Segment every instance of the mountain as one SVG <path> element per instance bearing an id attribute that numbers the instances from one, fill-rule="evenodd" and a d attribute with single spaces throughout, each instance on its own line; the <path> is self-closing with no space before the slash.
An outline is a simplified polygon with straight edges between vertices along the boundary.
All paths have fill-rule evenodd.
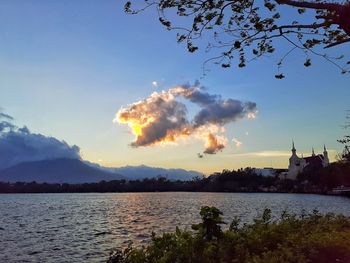
<path id="1" fill-rule="evenodd" d="M 106 171 L 96 168 L 90 166 L 78 159 L 70 159 L 62 158 L 60 159 L 55 159 L 38 161 L 26 162 L 18 164 L 0 171 L 0 181 L 5 182 L 30 182 L 35 181 L 39 183 L 45 182 L 48 183 L 72 183 L 70 184 L 85 183 L 98 182 L 102 180 L 108 181 L 122 179 L 126 179 L 122 175 Z"/>
<path id="2" fill-rule="evenodd" d="M 143 165 L 137 166 L 112 167 L 105 167 L 98 164 L 87 161 L 83 161 L 88 165 L 94 168 L 109 172 L 120 174 L 129 180 L 135 180 L 139 179 L 159 177 L 159 176 L 168 178 L 170 180 L 177 180 L 186 181 L 191 180 L 196 177 L 203 177 L 204 175 L 199 172 L 190 170 L 190 171 L 182 169 L 168 169 L 155 167 L 151 167 Z"/>
<path id="3" fill-rule="evenodd" d="M 196 171 L 189 171 L 182 169 L 168 169 L 162 168 L 150 167 L 143 165 L 139 166 L 128 166 L 116 168 L 112 168 L 111 171 L 122 175 L 126 177 L 127 179 L 132 180 L 138 179 L 151 178 L 160 176 L 168 178 L 170 180 L 180 180 L 184 181 L 193 179 L 195 177 L 203 177 L 203 174 Z"/>

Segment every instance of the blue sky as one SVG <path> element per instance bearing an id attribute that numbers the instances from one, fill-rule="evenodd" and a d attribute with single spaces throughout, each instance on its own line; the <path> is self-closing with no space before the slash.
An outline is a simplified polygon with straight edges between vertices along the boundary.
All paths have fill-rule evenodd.
<path id="1" fill-rule="evenodd" d="M 244 70 L 234 67 L 225 70 L 211 65 L 211 70 L 204 78 L 202 74 L 202 63 L 209 55 L 201 51 L 194 54 L 188 53 L 184 46 L 176 43 L 175 33 L 164 30 L 152 9 L 135 16 L 123 14 L 123 1 L 23 1 L 9 0 L 1 2 L 0 15 L 0 106 L 13 117 L 18 125 L 27 125 L 32 132 L 53 136 L 70 144 L 77 144 L 81 149 L 83 158 L 109 166 L 117 166 L 147 164 L 152 166 L 175 167 L 210 172 L 249 166 L 263 167 L 267 166 L 286 167 L 292 138 L 298 151 L 308 155 L 313 145 L 320 152 L 325 142 L 332 155 L 342 150 L 337 140 L 346 132 L 340 127 L 345 119 L 345 112 L 349 107 L 349 75 L 343 75 L 332 65 L 316 58 L 312 67 L 303 68 L 304 57 L 293 55 L 286 61 L 284 81 L 275 79 L 277 57 L 266 58 L 250 63 Z M 133 136 L 126 125 L 120 125 L 112 122 L 118 109 L 148 96 L 155 91 L 166 90 L 175 85 L 191 82 L 198 80 L 213 94 L 219 94 L 223 97 L 256 102 L 259 112 L 255 120 L 243 119 L 228 125 L 226 135 L 230 142 L 223 152 L 200 159 L 195 155 L 203 149 L 202 143 L 195 140 L 181 141 L 176 145 L 133 148 L 129 146 Z M 231 140 L 235 136 L 242 144 L 238 149 Z M 348 46 L 334 50 L 349 55 Z M 158 81 L 159 87 L 152 86 L 152 81 Z"/>

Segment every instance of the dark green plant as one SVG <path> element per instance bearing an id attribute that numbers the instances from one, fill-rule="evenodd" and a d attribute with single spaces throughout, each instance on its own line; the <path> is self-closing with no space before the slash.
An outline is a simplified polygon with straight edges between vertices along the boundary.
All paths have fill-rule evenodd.
<path id="1" fill-rule="evenodd" d="M 176 228 L 175 233 L 165 233 L 160 236 L 152 235 L 152 240 L 148 246 L 137 248 L 129 247 L 122 252 L 118 251 L 112 255 L 107 263 L 227 263 L 325 263 L 336 262 L 345 263 L 350 262 L 350 220 L 346 217 L 332 214 L 322 215 L 316 211 L 307 215 L 303 211 L 302 216 L 298 216 L 284 212 L 278 220 L 272 220 L 270 210 L 266 209 L 260 217 L 256 218 L 252 224 L 246 224 L 240 227 L 237 217 L 232 223 L 229 230 L 223 231 L 213 226 L 222 224 L 221 213 L 216 207 L 202 207 L 201 212 L 202 222 L 197 231 L 193 232 Z M 206 230 L 210 230 L 212 238 L 205 237 Z"/>
<path id="2" fill-rule="evenodd" d="M 215 207 L 203 206 L 200 211 L 200 215 L 202 220 L 202 223 L 192 225 L 192 229 L 198 231 L 200 235 L 204 238 L 209 241 L 213 239 L 214 238 L 219 238 L 222 236 L 222 232 L 220 224 L 225 224 L 221 216 L 223 214 L 220 210 Z"/>

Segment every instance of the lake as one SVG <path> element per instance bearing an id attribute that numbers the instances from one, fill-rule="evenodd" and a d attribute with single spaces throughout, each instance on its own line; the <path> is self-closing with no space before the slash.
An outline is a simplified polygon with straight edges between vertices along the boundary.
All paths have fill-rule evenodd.
<path id="1" fill-rule="evenodd" d="M 16 194 L 0 195 L 0 262 L 85 262 L 105 262 L 111 249 L 125 247 L 131 241 L 137 245 L 146 244 L 150 237 L 152 231 L 159 233 L 166 231 L 174 231 L 176 226 L 184 228 L 190 228 L 191 224 L 200 221 L 199 214 L 200 207 L 206 205 L 215 206 L 223 211 L 225 220 L 229 223 L 232 218 L 236 216 L 244 223 L 249 223 L 266 208 L 270 208 L 274 216 L 278 216 L 285 210 L 299 214 L 304 210 L 311 212 L 316 209 L 323 213 L 340 213 L 350 216 L 350 199 L 346 197 L 299 194 L 247 193 L 207 193 L 169 192 L 167 193 L 119 193 L 57 194 Z"/>

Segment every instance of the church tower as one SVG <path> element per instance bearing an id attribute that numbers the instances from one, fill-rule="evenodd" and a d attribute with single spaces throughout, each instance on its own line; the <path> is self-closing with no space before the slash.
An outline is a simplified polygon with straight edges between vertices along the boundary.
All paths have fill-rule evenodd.
<path id="1" fill-rule="evenodd" d="M 312 149 L 311 156 L 304 157 L 301 153 L 301 158 L 297 156 L 296 149 L 294 143 L 294 141 L 292 141 L 292 148 L 291 150 L 292 154 L 289 160 L 289 162 L 288 171 L 284 178 L 295 180 L 300 173 L 304 171 L 305 168 L 310 169 L 320 168 L 328 166 L 330 162 L 329 161 L 328 153 L 325 144 L 324 147 L 323 154 L 317 154 L 316 156 L 315 151 L 313 146 Z"/>
<path id="2" fill-rule="evenodd" d="M 294 143 L 294 141 L 292 141 L 292 147 L 291 152 L 292 150 L 292 155 L 289 160 L 289 165 L 292 166 L 297 164 L 299 160 L 298 156 L 296 155 L 296 151 Z"/>
<path id="3" fill-rule="evenodd" d="M 292 155 L 289 159 L 289 163 L 288 172 L 287 178 L 292 179 L 294 180 L 300 171 L 300 158 L 297 156 L 295 147 L 294 142 L 293 140 L 292 143 L 292 147 L 291 152 L 292 150 Z"/>
<path id="4" fill-rule="evenodd" d="M 325 144 L 324 146 L 324 149 L 323 154 L 324 158 L 323 165 L 324 167 L 329 165 L 329 161 L 328 154 Z"/>

